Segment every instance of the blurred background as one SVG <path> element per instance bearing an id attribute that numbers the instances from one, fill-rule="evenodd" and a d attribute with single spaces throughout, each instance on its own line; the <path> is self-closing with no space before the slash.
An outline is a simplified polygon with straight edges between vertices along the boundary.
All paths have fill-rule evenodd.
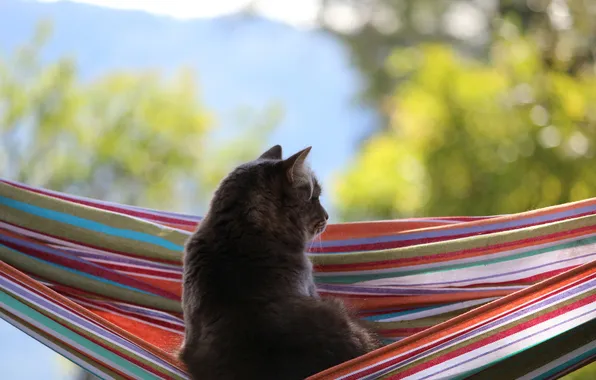
<path id="1" fill-rule="evenodd" d="M 204 214 L 210 193 L 224 175 L 237 164 L 254 158 L 271 145 L 281 143 L 286 155 L 312 144 L 310 160 L 325 189 L 323 200 L 334 222 L 423 216 L 486 215 L 513 213 L 596 196 L 596 0 L 231 0 L 127 0 L 34 1 L 0 0 L 0 177 L 64 192 L 133 205 L 199 214 Z M 0 320 L 0 375 L 6 379 L 83 379 L 82 370 Z M 595 379 L 595 364 L 569 375 L 567 379 Z"/>

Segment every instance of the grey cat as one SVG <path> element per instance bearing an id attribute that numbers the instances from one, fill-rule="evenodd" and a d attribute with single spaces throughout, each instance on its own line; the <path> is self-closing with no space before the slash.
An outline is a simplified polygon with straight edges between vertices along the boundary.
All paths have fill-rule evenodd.
<path id="1" fill-rule="evenodd" d="M 209 211 L 185 246 L 182 304 L 186 328 L 185 341 L 179 354 L 192 379 L 208 380 L 249 379 L 302 379 L 328 368 L 366 353 L 380 346 L 374 334 L 346 309 L 341 301 L 318 297 L 312 275 L 312 266 L 305 253 L 307 244 L 325 229 L 329 216 L 319 201 L 321 187 L 305 160 L 311 148 L 307 148 L 283 160 L 281 146 L 275 145 L 255 160 L 237 167 L 221 182 L 212 199 Z"/>

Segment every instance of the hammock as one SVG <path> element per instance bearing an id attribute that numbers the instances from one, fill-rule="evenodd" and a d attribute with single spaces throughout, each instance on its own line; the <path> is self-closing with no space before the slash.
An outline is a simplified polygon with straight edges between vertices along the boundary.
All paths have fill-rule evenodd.
<path id="1" fill-rule="evenodd" d="M 310 250 L 318 289 L 323 296 L 338 296 L 359 310 L 360 316 L 381 333 L 387 344 L 380 349 L 310 377 L 314 379 L 376 379 L 380 378 L 433 379 L 443 378 L 462 379 L 537 379 L 556 378 L 594 361 L 596 355 L 596 198 L 512 215 L 469 218 L 429 218 L 330 225 L 320 242 L 315 242 Z M 106 379 L 185 379 L 184 367 L 172 355 L 180 343 L 184 327 L 180 307 L 181 253 L 185 240 L 199 221 L 199 217 L 132 207 L 64 194 L 1 180 L 0 191 L 0 317 L 97 376 Z"/>

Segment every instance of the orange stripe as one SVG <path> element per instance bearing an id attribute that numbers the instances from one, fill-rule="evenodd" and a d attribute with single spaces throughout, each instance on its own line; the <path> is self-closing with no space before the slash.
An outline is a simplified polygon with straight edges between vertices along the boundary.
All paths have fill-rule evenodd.
<path id="1" fill-rule="evenodd" d="M 375 237 L 392 235 L 403 232 L 430 227 L 442 227 L 448 224 L 429 221 L 405 221 L 396 220 L 392 221 L 381 221 L 359 222 L 348 223 L 330 224 L 321 236 L 324 241 L 342 240 L 369 237 Z"/>

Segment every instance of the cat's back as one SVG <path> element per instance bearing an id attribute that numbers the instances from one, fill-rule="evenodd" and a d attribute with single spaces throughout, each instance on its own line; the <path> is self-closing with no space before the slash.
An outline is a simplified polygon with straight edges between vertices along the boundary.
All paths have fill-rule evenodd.
<path id="1" fill-rule="evenodd" d="M 227 313 L 212 324 L 205 326 L 200 346 L 205 349 L 197 351 L 192 361 L 204 379 L 231 379 L 241 375 L 245 379 L 301 379 L 335 365 L 363 354 L 374 348 L 365 341 L 368 337 L 364 330 L 360 331 L 350 320 L 336 301 L 297 296 L 276 302 L 263 304 L 257 309 L 254 304 L 239 313 Z"/>

